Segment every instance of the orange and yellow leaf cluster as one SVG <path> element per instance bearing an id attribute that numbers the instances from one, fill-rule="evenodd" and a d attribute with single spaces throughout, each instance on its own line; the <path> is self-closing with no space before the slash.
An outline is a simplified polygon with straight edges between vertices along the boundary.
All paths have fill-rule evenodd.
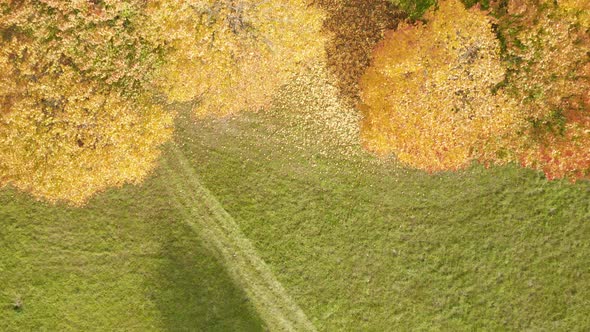
<path id="1" fill-rule="evenodd" d="M 272 95 L 303 64 L 313 59 L 322 57 L 324 42 L 319 33 L 323 19 L 322 13 L 302 0 L 268 1 L 254 0 L 188 0 L 172 1 L 156 0 L 150 2 L 149 13 L 151 20 L 150 27 L 157 29 L 153 34 L 170 46 L 171 53 L 166 64 L 161 68 L 158 81 L 171 101 L 197 101 L 196 115 L 210 114 L 224 115 L 243 110 L 256 110 L 268 105 L 272 99 Z"/>
<path id="2" fill-rule="evenodd" d="M 427 15 L 428 24 L 403 25 L 396 31 L 389 32 L 384 40 L 375 50 L 373 66 L 368 69 L 361 81 L 364 117 L 362 130 L 365 143 L 370 149 L 382 154 L 393 153 L 402 161 L 409 165 L 431 171 L 464 168 L 473 160 L 490 158 L 498 145 L 513 133 L 519 117 L 513 111 L 511 100 L 501 93 L 494 93 L 493 88 L 504 79 L 505 71 L 500 58 L 500 45 L 491 29 L 491 19 L 483 12 L 475 8 L 468 10 L 457 0 L 441 1 L 438 10 Z"/>
<path id="3" fill-rule="evenodd" d="M 105 1 L 100 5 L 85 1 L 28 1 L 2 1 L 0 27 L 0 102 L 0 187 L 8 184 L 50 201 L 65 201 L 81 205 L 93 194 L 109 187 L 141 181 L 153 168 L 160 153 L 159 146 L 171 137 L 173 116 L 152 102 L 148 85 L 151 80 L 151 73 L 160 60 L 157 46 L 146 42 L 139 29 L 142 18 L 140 1 Z"/>
<path id="4" fill-rule="evenodd" d="M 522 138 L 513 142 L 510 148 L 517 151 L 521 164 L 541 170 L 550 178 L 568 178 L 573 180 L 590 176 L 590 34 L 588 22 L 589 0 L 565 0 L 556 5 L 552 2 L 543 1 L 539 4 L 530 0 L 522 0 L 509 7 L 509 19 L 501 28 L 517 32 L 506 36 L 508 45 L 507 58 L 515 60 L 508 63 L 509 76 L 506 90 L 518 104 L 518 108 L 525 113 L 527 119 Z"/>
<path id="5" fill-rule="evenodd" d="M 195 0 L 165 1 L 161 0 L 99 1 L 69 0 L 0 0 L 0 154 L 0 187 L 10 184 L 43 199 L 82 204 L 93 194 L 109 187 L 141 181 L 155 166 L 162 144 L 171 138 L 174 116 L 155 101 L 162 91 L 170 101 L 195 101 L 195 113 L 222 115 L 245 109 L 257 109 L 269 104 L 273 93 L 295 72 L 309 60 L 323 57 L 323 39 L 319 33 L 323 19 L 322 12 L 308 5 L 305 0 L 268 1 L 264 0 Z"/>
<path id="6" fill-rule="evenodd" d="M 502 163 L 513 161 L 544 171 L 548 178 L 581 178 L 590 176 L 590 33 L 588 19 L 590 0 L 545 1 L 541 0 L 513 0 L 506 2 L 503 9 L 499 3 L 493 5 L 497 20 L 475 7 L 468 10 L 457 0 L 444 0 L 438 2 L 438 9 L 429 12 L 423 19 L 428 22 L 402 26 L 396 31 L 389 32 L 385 39 L 374 51 L 374 62 L 361 80 L 364 117 L 362 131 L 366 146 L 380 153 L 393 153 L 408 165 L 429 171 L 452 170 L 464 167 L 477 160 L 487 163 Z"/>

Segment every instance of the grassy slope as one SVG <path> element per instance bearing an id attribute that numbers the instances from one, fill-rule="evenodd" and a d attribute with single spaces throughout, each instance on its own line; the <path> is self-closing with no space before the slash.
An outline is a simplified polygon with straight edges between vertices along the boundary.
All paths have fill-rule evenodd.
<path id="1" fill-rule="evenodd" d="M 423 328 L 464 329 L 470 328 L 507 329 L 585 330 L 590 328 L 590 184 L 584 181 L 575 185 L 563 182 L 547 182 L 538 173 L 509 166 L 487 170 L 477 166 L 462 172 L 431 175 L 375 163 L 369 155 L 347 160 L 319 156 L 325 149 L 323 142 L 300 149 L 277 138 L 277 128 L 292 127 L 297 136 L 297 119 L 272 114 L 268 116 L 253 114 L 217 121 L 203 120 L 194 125 L 186 120 L 179 130 L 189 139 L 183 148 L 202 180 L 239 224 L 283 284 L 320 330 L 362 329 L 375 331 Z"/>
<path id="2" fill-rule="evenodd" d="M 590 184 L 548 183 L 536 173 L 511 167 L 484 170 L 480 166 L 464 172 L 430 175 L 378 163 L 366 154 L 348 160 L 318 156 L 327 149 L 324 143 L 308 145 L 303 149 L 280 138 L 277 128 L 293 127 L 293 135 L 312 137 L 314 133 L 298 132 L 297 120 L 270 112 L 216 121 L 204 120 L 195 124 L 182 119 L 178 131 L 185 144 L 182 149 L 203 182 L 229 212 L 290 294 L 320 330 L 386 330 L 406 328 L 456 328 L 578 330 L 590 329 L 587 309 L 590 305 Z M 184 223 L 175 203 L 165 195 L 169 180 L 159 174 L 141 186 L 109 191 L 93 200 L 87 210 L 48 207 L 7 190 L 0 193 L 0 330 L 111 330 L 115 328 L 131 330 L 261 330 L 262 323 L 221 264 L 221 257 L 199 241 L 199 237 Z M 18 296 L 25 302 L 22 311 L 15 311 L 10 305 Z"/>
<path id="3" fill-rule="evenodd" d="M 257 331 L 262 329 L 262 323 L 255 313 L 242 290 L 233 283 L 215 253 L 202 244 L 193 230 L 181 222 L 182 218 L 166 194 L 167 179 L 160 174 L 138 187 L 128 186 L 120 190 L 112 190 L 95 198 L 85 210 L 46 206 L 14 192 L 5 190 L 0 192 L 0 331 L 90 331 L 94 330 L 107 331 L 121 330 L 138 331 L 162 330 L 179 331 L 190 329 L 207 331 L 248 330 Z M 22 310 L 15 310 L 12 305 L 19 297 L 23 303 Z"/>

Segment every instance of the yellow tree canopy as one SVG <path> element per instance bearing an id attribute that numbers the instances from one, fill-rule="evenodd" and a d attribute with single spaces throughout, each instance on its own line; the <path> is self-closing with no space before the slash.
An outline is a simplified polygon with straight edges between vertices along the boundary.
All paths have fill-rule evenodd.
<path id="1" fill-rule="evenodd" d="M 361 96 L 363 103 L 362 135 L 366 146 L 379 153 L 394 153 L 403 163 L 429 171 L 463 168 L 475 159 L 494 160 L 503 140 L 517 128 L 518 118 L 514 113 L 510 100 L 501 93 L 493 93 L 494 86 L 503 80 L 505 73 L 500 57 L 500 45 L 491 27 L 491 19 L 483 12 L 475 8 L 468 10 L 457 0 L 439 1 L 439 8 L 426 14 L 427 24 L 403 25 L 397 30 L 389 32 L 375 50 L 372 65 L 361 78 Z"/>
<path id="2" fill-rule="evenodd" d="M 196 113 L 221 115 L 244 109 L 257 109 L 268 104 L 273 93 L 295 72 L 310 59 L 323 57 L 323 40 L 319 33 L 323 18 L 322 13 L 302 0 L 269 1 L 263 0 L 195 0 L 165 1 L 161 0 L 99 1 L 73 0 L 0 0 L 0 153 L 0 187 L 9 184 L 51 201 L 62 200 L 82 205 L 92 194 L 109 187 L 142 180 L 153 168 L 160 153 L 159 146 L 171 137 L 173 117 L 152 99 L 162 91 L 173 101 L 196 101 Z"/>
<path id="3" fill-rule="evenodd" d="M 144 18 L 141 14 L 141 1 L 34 1 L 30 0 L 12 1 L 1 0 L 0 5 L 0 153 L 0 187 L 10 184 L 37 197 L 53 201 L 63 200 L 75 204 L 82 204 L 93 194 L 108 187 L 142 180 L 154 166 L 159 153 L 159 145 L 169 139 L 172 129 L 172 116 L 152 103 L 149 91 L 150 74 L 161 60 L 158 46 L 146 42 L 140 31 Z"/>
<path id="4" fill-rule="evenodd" d="M 196 114 L 210 114 L 223 115 L 246 109 L 258 109 L 269 104 L 272 94 L 303 64 L 314 58 L 323 56 L 323 40 L 319 34 L 323 18 L 321 12 L 307 4 L 305 0 L 285 0 L 277 1 L 255 0 L 186 0 L 172 1 L 157 0 L 151 1 L 148 16 L 152 19 L 148 26 L 158 30 L 151 34 L 171 48 L 171 53 L 159 74 L 158 81 L 171 101 L 197 101 Z"/>

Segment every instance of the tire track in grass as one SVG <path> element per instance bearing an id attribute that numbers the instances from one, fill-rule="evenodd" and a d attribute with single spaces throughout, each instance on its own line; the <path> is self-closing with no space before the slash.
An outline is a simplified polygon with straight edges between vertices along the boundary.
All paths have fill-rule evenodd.
<path id="1" fill-rule="evenodd" d="M 196 173 L 182 152 L 176 145 L 170 149 L 169 158 L 162 161 L 162 167 L 166 170 L 170 196 L 175 200 L 185 216 L 185 222 L 193 229 L 220 254 L 229 273 L 236 283 L 242 287 L 259 314 L 271 331 L 318 331 L 297 304 L 289 295 L 262 259 L 258 255 L 252 244 L 242 233 L 235 221 L 216 199 L 200 182 Z"/>

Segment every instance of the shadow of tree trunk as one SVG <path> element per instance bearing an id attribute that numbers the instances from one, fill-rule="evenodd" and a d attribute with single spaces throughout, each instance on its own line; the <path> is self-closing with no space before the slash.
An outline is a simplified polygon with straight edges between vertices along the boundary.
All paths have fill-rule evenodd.
<path id="1" fill-rule="evenodd" d="M 167 331 L 264 331 L 264 324 L 257 315 L 243 290 L 237 287 L 231 279 L 215 254 L 203 246 L 199 236 L 189 227 L 178 223 L 171 231 L 162 247 L 161 255 L 162 259 L 161 265 L 149 282 L 150 296 L 162 314 L 162 320 Z"/>

